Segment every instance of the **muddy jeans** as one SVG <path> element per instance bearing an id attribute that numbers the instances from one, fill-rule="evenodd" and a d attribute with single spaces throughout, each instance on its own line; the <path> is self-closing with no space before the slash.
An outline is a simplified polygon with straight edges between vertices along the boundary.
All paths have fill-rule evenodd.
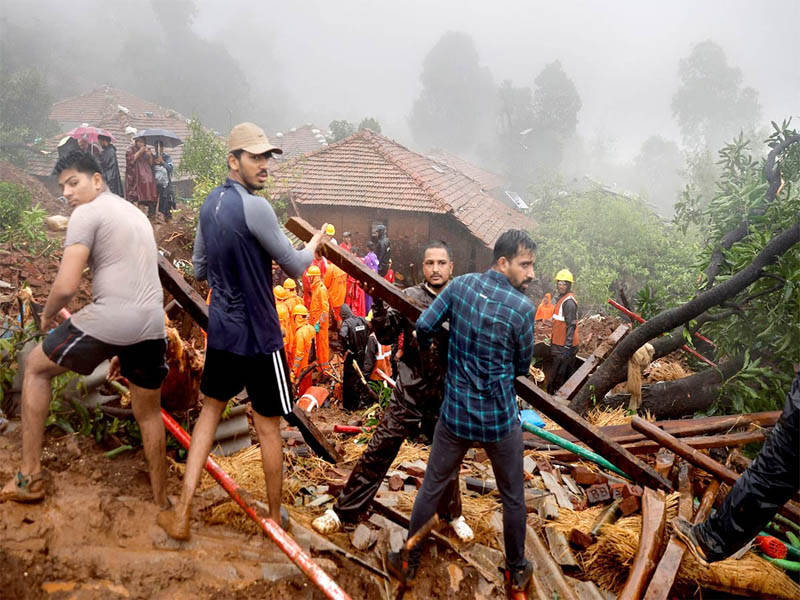
<path id="1" fill-rule="evenodd" d="M 503 531 L 507 566 L 515 570 L 525 566 L 526 511 L 524 497 L 523 444 L 521 427 L 516 423 L 514 429 L 504 438 L 497 442 L 480 444 L 489 457 L 502 501 L 503 511 Z M 413 507 L 409 528 L 409 537 L 421 528 L 434 514 L 438 503 L 453 477 L 458 474 L 462 460 L 468 449 L 473 445 L 473 441 L 455 436 L 440 419 L 437 424 L 425 476 Z M 418 564 L 423 544 L 418 544 L 412 551 L 408 562 Z"/>

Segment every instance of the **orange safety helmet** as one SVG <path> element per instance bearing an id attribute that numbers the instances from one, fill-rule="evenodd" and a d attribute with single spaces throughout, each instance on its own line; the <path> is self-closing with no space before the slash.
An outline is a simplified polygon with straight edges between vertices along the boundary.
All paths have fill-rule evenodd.
<path id="1" fill-rule="evenodd" d="M 283 300 L 287 299 L 289 295 L 283 286 L 278 285 L 273 288 L 274 295 L 277 300 Z"/>
<path id="2" fill-rule="evenodd" d="M 288 278 L 283 282 L 283 287 L 287 290 L 295 290 L 296 288 L 296 283 L 293 279 L 289 278 Z"/>
<path id="3" fill-rule="evenodd" d="M 308 317 L 309 313 L 308 309 L 302 304 L 297 304 L 292 310 L 292 317 L 299 316 L 303 316 Z"/>
<path id="4" fill-rule="evenodd" d="M 315 276 L 321 276 L 321 271 L 318 265 L 312 265 L 306 270 L 306 275 L 310 277 Z"/>

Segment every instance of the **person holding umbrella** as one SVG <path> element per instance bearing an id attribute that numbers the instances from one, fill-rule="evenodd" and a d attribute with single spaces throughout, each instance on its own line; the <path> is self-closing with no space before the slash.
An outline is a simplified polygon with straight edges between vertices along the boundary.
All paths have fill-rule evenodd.
<path id="1" fill-rule="evenodd" d="M 125 198 L 131 202 L 146 205 L 148 210 L 148 217 L 153 218 L 156 212 L 156 203 L 158 199 L 153 168 L 153 155 L 147 147 L 144 137 L 136 136 L 126 153 L 126 193 Z"/>
<path id="2" fill-rule="evenodd" d="M 98 159 L 103 172 L 103 177 L 110 191 L 118 196 L 123 197 L 123 189 L 116 153 L 116 148 L 112 143 L 112 137 L 105 135 L 99 135 L 98 140 L 101 150 Z"/>
<path id="3" fill-rule="evenodd" d="M 164 152 L 165 147 L 173 147 L 182 144 L 182 140 L 174 133 L 165 129 L 147 129 L 140 131 L 137 137 L 142 138 L 146 144 L 156 147 L 156 152 L 152 162 L 157 192 L 158 204 L 158 211 L 163 214 L 165 221 L 171 220 L 171 210 L 175 208 L 175 196 L 172 184 L 173 162 L 169 154 Z"/>

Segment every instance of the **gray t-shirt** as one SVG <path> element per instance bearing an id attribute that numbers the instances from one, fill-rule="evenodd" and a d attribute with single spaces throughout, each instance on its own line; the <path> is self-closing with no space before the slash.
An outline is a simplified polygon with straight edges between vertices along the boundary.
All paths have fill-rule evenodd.
<path id="1" fill-rule="evenodd" d="M 165 338 L 163 303 L 163 292 L 159 280 L 157 262 L 158 255 L 152 227 L 143 213 L 126 200 L 106 191 L 87 204 L 78 206 L 70 216 L 64 245 L 83 244 L 91 250 L 88 261 L 92 272 L 92 302 L 73 315 L 72 322 L 78 329 L 99 340 L 113 345 L 131 345 L 145 340 Z"/>

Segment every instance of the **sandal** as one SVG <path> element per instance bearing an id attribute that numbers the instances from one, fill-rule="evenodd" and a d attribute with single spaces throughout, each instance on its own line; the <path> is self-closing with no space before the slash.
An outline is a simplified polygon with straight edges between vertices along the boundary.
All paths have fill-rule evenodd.
<path id="1" fill-rule="evenodd" d="M 42 473 L 24 476 L 22 474 L 19 470 L 12 480 L 15 485 L 12 490 L 0 492 L 0 501 L 11 501 L 25 503 L 31 503 L 41 501 L 45 495 L 45 481 Z"/>

